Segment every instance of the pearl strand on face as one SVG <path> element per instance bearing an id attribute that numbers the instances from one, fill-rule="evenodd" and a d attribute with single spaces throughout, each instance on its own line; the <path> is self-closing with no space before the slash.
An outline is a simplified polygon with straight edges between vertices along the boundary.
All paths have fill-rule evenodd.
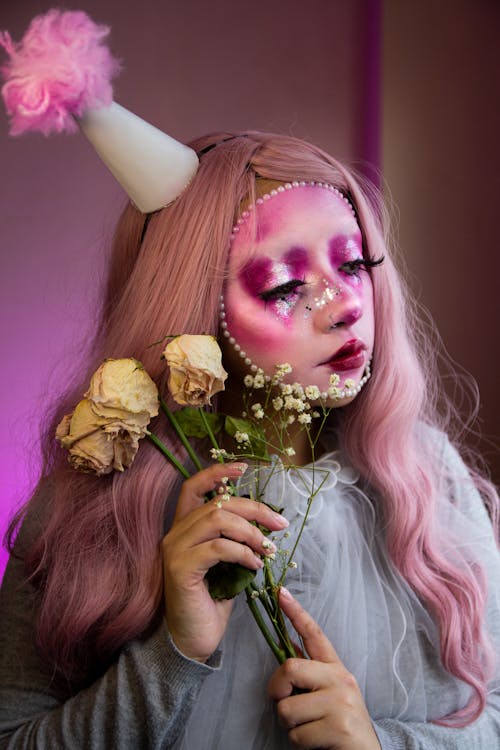
<path id="1" fill-rule="evenodd" d="M 220 326 L 223 335 L 238 354 L 239 356 L 249 368 L 252 373 L 256 373 L 259 369 L 257 365 L 253 363 L 251 359 L 236 341 L 229 331 L 226 319 L 224 296 L 221 293 L 220 302 L 220 309 L 219 313 L 220 319 Z M 338 390 L 335 400 L 341 400 L 345 398 L 356 396 L 371 377 L 371 361 L 367 363 L 363 376 L 357 385 L 351 388 L 336 389 Z M 332 400 L 327 392 L 321 392 L 321 398 L 324 400 Z M 266 382 L 270 382 L 271 378 L 268 374 L 264 375 Z"/>
<path id="2" fill-rule="evenodd" d="M 355 217 L 356 219 L 356 213 L 352 204 L 342 191 L 330 183 L 325 182 L 296 180 L 292 182 L 288 182 L 281 185 L 260 197 L 246 208 L 238 219 L 231 232 L 230 241 L 234 239 L 235 235 L 239 233 L 241 227 L 246 221 L 256 206 L 261 205 L 265 202 L 278 195 L 292 189 L 306 187 L 317 187 L 322 188 L 334 193 L 345 202 Z"/>

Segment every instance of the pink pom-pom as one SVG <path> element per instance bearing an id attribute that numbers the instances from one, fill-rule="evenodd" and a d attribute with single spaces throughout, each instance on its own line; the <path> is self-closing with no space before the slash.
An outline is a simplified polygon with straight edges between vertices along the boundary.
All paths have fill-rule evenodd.
<path id="1" fill-rule="evenodd" d="M 27 131 L 40 131 L 46 135 L 51 132 L 73 131 L 77 128 L 72 115 L 80 116 L 88 109 L 109 105 L 113 99 L 111 81 L 121 66 L 102 42 L 109 32 L 109 27 L 96 25 L 83 11 L 61 11 L 54 9 L 33 19 L 21 43 L 15 44 L 7 32 L 0 33 L 0 45 L 4 47 L 10 57 L 9 61 L 2 69 L 5 82 L 2 92 L 8 113 L 11 117 L 11 135 L 17 135 Z"/>

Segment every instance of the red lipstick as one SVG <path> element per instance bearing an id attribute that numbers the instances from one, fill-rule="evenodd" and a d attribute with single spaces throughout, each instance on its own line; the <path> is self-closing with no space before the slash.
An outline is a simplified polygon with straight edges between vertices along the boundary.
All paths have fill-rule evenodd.
<path id="1" fill-rule="evenodd" d="M 336 372 L 343 372 L 358 369 L 365 364 L 365 354 L 366 346 L 361 340 L 353 339 L 345 343 L 341 348 L 336 351 L 334 355 L 327 360 L 319 363 L 319 366 L 326 366 Z"/>

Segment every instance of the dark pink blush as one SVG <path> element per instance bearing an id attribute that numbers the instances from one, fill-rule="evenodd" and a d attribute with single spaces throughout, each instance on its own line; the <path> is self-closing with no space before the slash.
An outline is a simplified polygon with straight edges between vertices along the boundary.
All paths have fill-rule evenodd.
<path id="1" fill-rule="evenodd" d="M 298 247 L 294 247 L 285 253 L 283 260 L 290 268 L 291 274 L 294 278 L 301 278 L 305 276 L 308 269 L 308 255 L 306 250 L 299 246 Z"/>
<path id="2" fill-rule="evenodd" d="M 260 258 L 249 262 L 239 274 L 239 278 L 246 291 L 251 295 L 256 296 L 265 288 L 272 271 L 272 261 L 268 258 Z"/>
<path id="3" fill-rule="evenodd" d="M 329 248 L 329 259 L 332 266 L 336 266 L 348 260 L 351 260 L 361 255 L 361 241 L 347 235 L 338 235 L 331 239 L 328 244 Z"/>

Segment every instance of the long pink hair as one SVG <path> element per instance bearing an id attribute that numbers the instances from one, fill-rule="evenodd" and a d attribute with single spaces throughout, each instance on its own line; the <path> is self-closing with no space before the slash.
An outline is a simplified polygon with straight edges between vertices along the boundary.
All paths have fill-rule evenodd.
<path id="1" fill-rule="evenodd" d="M 487 592 L 483 572 L 471 566 L 458 568 L 441 553 L 434 526 L 439 468 L 424 451 L 417 426 L 423 422 L 448 430 L 447 412 L 437 408 L 447 402 L 440 390 L 433 351 L 391 257 L 384 210 L 376 192 L 322 150 L 294 138 L 251 132 L 232 138 L 220 132 L 192 144 L 198 150 L 217 143 L 201 157 L 200 169 L 189 187 L 173 205 L 147 218 L 128 205 L 119 221 L 113 245 L 101 321 L 87 372 L 53 413 L 46 430 L 44 471 L 39 490 L 24 510 L 30 518 L 28 542 L 23 545 L 27 572 L 39 590 L 40 602 L 36 631 L 39 650 L 56 671 L 75 681 L 96 663 L 105 664 L 127 640 L 144 635 L 162 616 L 162 580 L 159 544 L 165 531 L 165 520 L 175 504 L 176 472 L 149 443 L 143 444 L 131 469 L 102 478 L 79 475 L 69 468 L 53 437 L 55 426 L 80 398 L 92 373 L 105 357 L 137 357 L 165 393 L 165 371 L 154 343 L 171 333 L 218 333 L 218 304 L 224 281 L 231 231 L 242 199 L 255 196 L 255 176 L 287 181 L 299 179 L 326 181 L 346 192 L 355 207 L 363 236 L 365 254 L 373 260 L 385 255 L 385 263 L 373 273 L 376 324 L 373 375 L 371 382 L 339 417 L 341 445 L 352 462 L 380 497 L 388 552 L 395 567 L 428 608 L 439 626 L 442 663 L 448 671 L 471 686 L 473 694 L 467 706 L 441 722 L 464 727 L 483 711 L 492 663 L 487 639 L 482 627 Z M 498 498 L 491 484 L 477 477 L 477 483 L 497 518 Z M 182 449 L 154 422 L 151 427 L 182 457 Z M 11 523 L 11 545 L 22 514 Z"/>

